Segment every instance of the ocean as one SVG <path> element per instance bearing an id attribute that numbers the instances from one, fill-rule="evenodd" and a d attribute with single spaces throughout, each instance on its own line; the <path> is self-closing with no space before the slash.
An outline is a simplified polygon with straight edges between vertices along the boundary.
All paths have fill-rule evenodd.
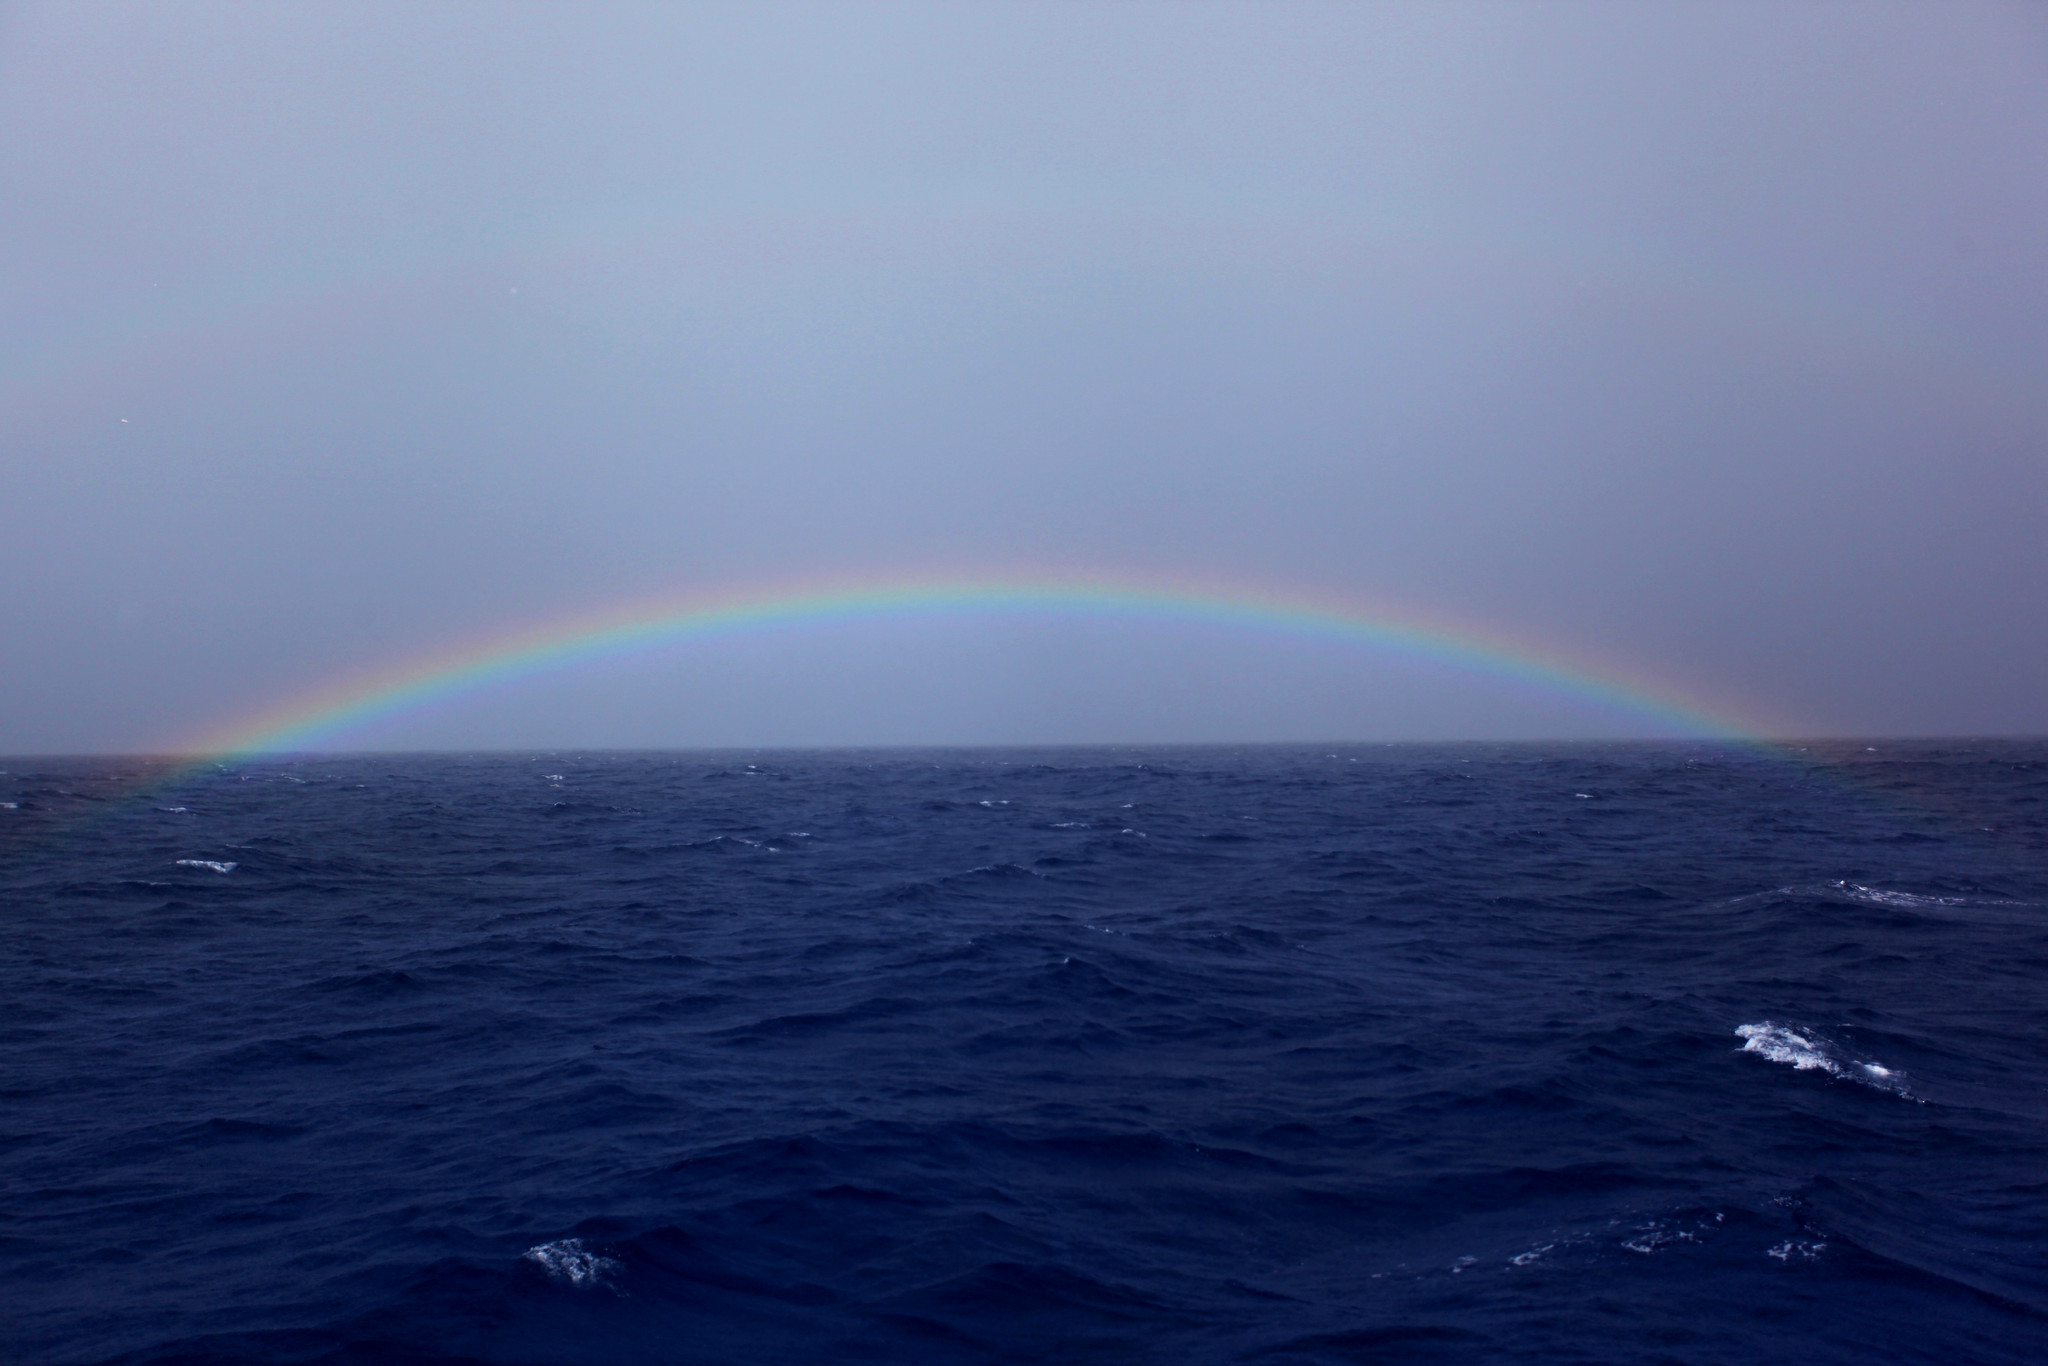
<path id="1" fill-rule="evenodd" d="M 1701 743 L 317 756 L 178 771 L 144 761 L 1 759 L 0 1356 L 17 1363 L 1337 1363 L 1342 1362 L 2039 1363 L 2048 1340 L 2048 742 L 1824 743 L 1774 752 Z"/>

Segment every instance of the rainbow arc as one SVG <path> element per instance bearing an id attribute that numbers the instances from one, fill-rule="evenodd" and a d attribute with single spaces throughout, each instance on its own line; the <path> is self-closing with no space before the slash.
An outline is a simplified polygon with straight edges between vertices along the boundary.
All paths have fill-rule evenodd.
<path id="1" fill-rule="evenodd" d="M 1654 685 L 1640 683 L 1527 644 L 1402 612 L 1242 591 L 1036 576 L 1032 577 L 903 579 L 639 603 L 472 643 L 455 651 L 407 662 L 373 679 L 317 690 L 182 747 L 178 752 L 221 758 L 326 748 L 381 721 L 520 681 L 657 650 L 846 623 L 958 619 L 983 622 L 1010 617 L 1057 615 L 1117 618 L 1345 644 L 1438 664 L 1576 702 L 1678 737 L 1758 742 L 1757 729 Z"/>

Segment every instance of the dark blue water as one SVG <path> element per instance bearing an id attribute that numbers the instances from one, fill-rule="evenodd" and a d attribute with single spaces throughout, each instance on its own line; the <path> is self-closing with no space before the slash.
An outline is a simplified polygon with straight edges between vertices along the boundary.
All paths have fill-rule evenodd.
<path id="1" fill-rule="evenodd" d="M 122 801 L 146 764 L 7 761 L 0 1049 L 0 1356 L 23 1362 L 1799 1362 L 2040 1362 L 2048 1331 L 2048 744 L 1958 743 L 1819 749 L 1779 761 L 1686 745 L 344 758 L 222 770 Z"/>

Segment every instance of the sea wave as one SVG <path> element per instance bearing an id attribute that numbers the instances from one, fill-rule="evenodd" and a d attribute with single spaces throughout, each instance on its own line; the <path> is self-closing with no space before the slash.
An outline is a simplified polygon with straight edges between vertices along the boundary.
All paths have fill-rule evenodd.
<path id="1" fill-rule="evenodd" d="M 570 1238 L 535 1245 L 522 1253 L 522 1260 L 537 1264 L 552 1278 L 580 1288 L 600 1286 L 621 1269 L 621 1263 L 588 1250 L 581 1238 Z"/>
<path id="2" fill-rule="evenodd" d="M 1764 1022 L 1737 1025 L 1734 1034 L 1745 1041 L 1740 1050 L 1801 1071 L 1817 1071 L 1910 1098 L 1904 1073 L 1875 1062 L 1849 1059 L 1836 1043 L 1814 1030 Z"/>
<path id="3" fill-rule="evenodd" d="M 75 1366 L 155 1362 L 1041 1361 L 1128 1366 L 1351 1360 L 1624 1361 L 1654 1348 L 1691 1361 L 1850 1366 L 1899 1354 L 2020 1366 L 2038 1359 L 2043 1293 L 2038 991 L 2048 955 L 2047 907 L 2048 748 L 2028 742 L 2015 766 L 1929 769 L 1916 781 L 2004 832 L 1896 845 L 1896 808 L 1681 746 L 1406 749 L 1351 766 L 1306 750 L 1063 753 L 788 755 L 744 785 L 736 755 L 610 755 L 578 761 L 561 809 L 534 784 L 567 756 L 334 757 L 307 788 L 207 771 L 132 794 L 98 764 L 45 762 L 1 793 L 0 883 L 12 953 L 0 956 L 0 1071 L 9 1081 L 0 1186 L 36 1192 L 34 1226 L 0 1245 L 0 1279 L 34 1288 L 0 1318 L 0 1360 Z M 79 828 L 80 790 L 120 799 Z M 196 824 L 159 822 L 154 806 L 190 806 Z"/>

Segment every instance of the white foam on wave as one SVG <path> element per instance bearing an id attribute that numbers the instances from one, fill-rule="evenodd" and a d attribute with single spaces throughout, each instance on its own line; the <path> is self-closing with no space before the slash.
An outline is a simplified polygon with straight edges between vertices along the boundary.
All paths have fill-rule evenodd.
<path id="1" fill-rule="evenodd" d="M 537 1264 L 551 1277 L 579 1287 L 600 1285 L 608 1275 L 620 1269 L 620 1263 L 588 1250 L 581 1239 L 573 1238 L 536 1245 L 522 1254 L 522 1259 Z"/>
<path id="2" fill-rule="evenodd" d="M 1629 1238 L 1623 1240 L 1619 1245 L 1624 1249 L 1640 1255 L 1653 1255 L 1666 1246 L 1682 1243 L 1696 1243 L 1700 1241 L 1693 1231 L 1667 1223 L 1653 1221 L 1637 1227 Z"/>
<path id="3" fill-rule="evenodd" d="M 1788 885 L 1732 898 L 1722 904 L 1730 907 L 1741 906 L 1783 897 L 1816 897 L 1824 899 L 1842 899 L 1861 904 L 1903 909 L 1970 907 L 2020 907 L 2034 904 L 2025 901 L 1944 895 L 1928 895 L 1867 886 L 1841 879 L 1823 884 Z"/>
<path id="4" fill-rule="evenodd" d="M 207 869 L 219 874 L 228 874 L 240 865 L 236 861 L 219 861 L 196 859 L 179 859 L 175 861 L 176 866 L 184 866 Z"/>
<path id="5" fill-rule="evenodd" d="M 993 873 L 1011 876 L 1022 874 L 1042 879 L 1047 875 L 1031 869 L 1023 868 L 1018 864 L 997 864 L 981 865 L 968 869 L 962 876 L 978 874 Z"/>
<path id="6" fill-rule="evenodd" d="M 1844 1057 L 1838 1046 L 1814 1030 L 1798 1029 L 1766 1021 L 1736 1026 L 1734 1033 L 1745 1041 L 1740 1050 L 1800 1070 L 1815 1070 L 1911 1098 L 1903 1074 L 1874 1061 L 1860 1061 Z"/>
<path id="7" fill-rule="evenodd" d="M 1692 1233 L 1685 1231 L 1671 1231 L 1659 1229 L 1653 1229 L 1641 1232 L 1620 1244 L 1623 1249 L 1642 1255 L 1653 1255 L 1664 1246 L 1675 1243 L 1693 1243 L 1699 1241 Z"/>
<path id="8" fill-rule="evenodd" d="M 1868 887 L 1844 881 L 1837 881 L 1831 885 L 1837 891 L 1853 900 L 1880 905 L 1909 908 L 1973 906 L 2017 907 L 2032 904 L 2027 902 L 2007 899 L 1983 899 L 1958 896 L 1932 896 Z"/>
<path id="9" fill-rule="evenodd" d="M 1827 1246 L 1824 1241 L 1809 1239 L 1788 1239 L 1768 1249 L 1765 1255 L 1787 1264 L 1796 1261 L 1812 1261 L 1817 1259 Z"/>
<path id="10" fill-rule="evenodd" d="M 1734 1033 L 1745 1040 L 1742 1051 L 1756 1053 L 1770 1061 L 1792 1065 L 1799 1070 L 1819 1069 L 1834 1072 L 1837 1066 L 1817 1045 L 1815 1040 L 1787 1028 L 1765 1023 L 1739 1025 Z"/>
<path id="11" fill-rule="evenodd" d="M 1852 900 L 1879 905 L 1911 908 L 1945 906 L 1965 904 L 1965 899 L 1957 897 L 1928 896 L 1863 886 L 1842 880 L 1832 884 L 1833 888 Z"/>

